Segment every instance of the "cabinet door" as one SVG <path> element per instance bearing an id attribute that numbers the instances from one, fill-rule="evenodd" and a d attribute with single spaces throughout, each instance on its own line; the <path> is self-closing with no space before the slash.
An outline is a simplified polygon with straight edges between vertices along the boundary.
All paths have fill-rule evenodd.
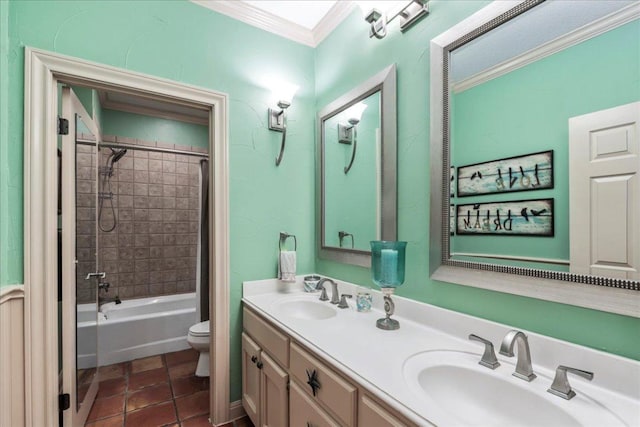
<path id="1" fill-rule="evenodd" d="M 350 383 L 300 346 L 292 342 L 290 349 L 290 375 L 303 385 L 303 389 L 313 400 L 321 403 L 333 417 L 344 427 L 356 427 L 357 389 Z"/>
<path id="2" fill-rule="evenodd" d="M 318 403 L 313 401 L 294 381 L 290 382 L 290 423 L 291 427 L 341 427 L 334 420 L 319 407 Z"/>
<path id="3" fill-rule="evenodd" d="M 255 426 L 260 426 L 260 386 L 261 372 L 257 365 L 260 360 L 260 349 L 257 344 L 253 341 L 244 333 L 242 333 L 242 403 L 245 410 Z"/>
<path id="4" fill-rule="evenodd" d="M 261 413 L 260 418 L 262 427 L 288 427 L 288 409 L 289 399 L 287 387 L 288 381 L 288 374 L 282 369 L 263 351 L 261 354 L 261 361 L 262 365 L 258 365 L 261 369 Z"/>

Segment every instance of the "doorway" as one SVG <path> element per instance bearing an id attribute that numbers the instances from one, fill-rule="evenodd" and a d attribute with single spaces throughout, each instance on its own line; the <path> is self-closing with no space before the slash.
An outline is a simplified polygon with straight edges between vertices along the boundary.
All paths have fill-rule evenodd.
<path id="1" fill-rule="evenodd" d="M 209 305 L 216 327 L 211 330 L 210 347 L 215 356 L 211 358 L 210 371 L 211 384 L 210 405 L 211 420 L 214 425 L 229 421 L 228 343 L 228 280 L 229 272 L 228 247 L 227 95 L 154 77 L 106 66 L 27 47 L 25 51 L 25 290 L 25 322 L 26 350 L 30 357 L 25 361 L 27 376 L 26 393 L 27 421 L 33 425 L 53 425 L 57 422 L 59 398 L 58 384 L 57 329 L 58 304 L 55 286 L 44 286 L 58 276 L 57 209 L 57 87 L 58 82 L 81 86 L 86 86 L 207 111 L 209 127 L 208 142 L 211 159 L 208 171 L 211 196 L 208 203 L 210 228 L 209 285 L 210 292 Z"/>

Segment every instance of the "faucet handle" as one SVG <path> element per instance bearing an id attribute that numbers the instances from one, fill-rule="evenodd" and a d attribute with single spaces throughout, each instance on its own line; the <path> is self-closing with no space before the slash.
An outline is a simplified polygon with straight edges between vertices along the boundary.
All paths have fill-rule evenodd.
<path id="1" fill-rule="evenodd" d="M 492 342 L 474 334 L 469 334 L 468 338 L 473 341 L 477 341 L 483 343 L 485 346 L 484 352 L 481 359 L 478 363 L 481 365 L 491 369 L 495 369 L 500 366 L 500 364 L 497 359 Z"/>
<path id="2" fill-rule="evenodd" d="M 496 369 L 500 364 L 493 348 L 493 343 L 475 334 L 470 334 L 468 338 L 472 341 L 476 341 L 480 342 L 484 344 L 484 352 L 482 355 L 482 357 L 478 363 L 490 369 Z"/>
<path id="3" fill-rule="evenodd" d="M 593 372 L 586 371 L 562 365 L 557 367 L 555 376 L 551 386 L 547 391 L 555 395 L 563 398 L 569 400 L 575 396 L 576 394 L 571 387 L 567 377 L 567 373 L 571 373 L 583 377 L 590 381 L 592 380 L 594 376 Z"/>
<path id="4" fill-rule="evenodd" d="M 321 294 L 319 298 L 320 301 L 327 301 L 329 300 L 326 289 L 324 286 L 321 286 Z"/>
<path id="5" fill-rule="evenodd" d="M 349 308 L 349 306 L 346 300 L 346 298 L 352 298 L 352 295 L 350 294 L 342 294 L 341 297 L 340 301 L 337 307 L 340 308 L 344 309 L 345 308 Z"/>

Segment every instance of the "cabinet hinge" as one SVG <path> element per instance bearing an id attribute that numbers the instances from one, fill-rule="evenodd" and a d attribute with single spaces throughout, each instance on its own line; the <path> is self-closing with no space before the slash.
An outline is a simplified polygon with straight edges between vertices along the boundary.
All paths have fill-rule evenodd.
<path id="1" fill-rule="evenodd" d="M 69 131 L 69 123 L 68 119 L 63 118 L 59 117 L 58 120 L 58 134 L 61 135 L 68 135 Z"/>
<path id="2" fill-rule="evenodd" d="M 69 393 L 59 394 L 59 410 L 62 411 L 66 410 L 70 408 L 70 395 Z"/>

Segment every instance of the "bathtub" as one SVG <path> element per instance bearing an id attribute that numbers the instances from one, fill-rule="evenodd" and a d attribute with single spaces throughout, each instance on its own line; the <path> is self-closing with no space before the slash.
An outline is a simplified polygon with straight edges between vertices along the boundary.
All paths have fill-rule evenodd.
<path id="1" fill-rule="evenodd" d="M 126 300 L 119 304 L 112 303 L 104 304 L 98 316 L 97 364 L 101 366 L 189 348 L 187 337 L 189 327 L 196 322 L 196 297 L 194 293 Z M 78 329 L 77 333 L 78 353 L 78 368 L 86 368 L 95 366 L 95 356 L 96 342 L 95 338 L 96 322 L 92 319 L 95 314 L 95 304 L 80 304 L 78 308 Z"/>

